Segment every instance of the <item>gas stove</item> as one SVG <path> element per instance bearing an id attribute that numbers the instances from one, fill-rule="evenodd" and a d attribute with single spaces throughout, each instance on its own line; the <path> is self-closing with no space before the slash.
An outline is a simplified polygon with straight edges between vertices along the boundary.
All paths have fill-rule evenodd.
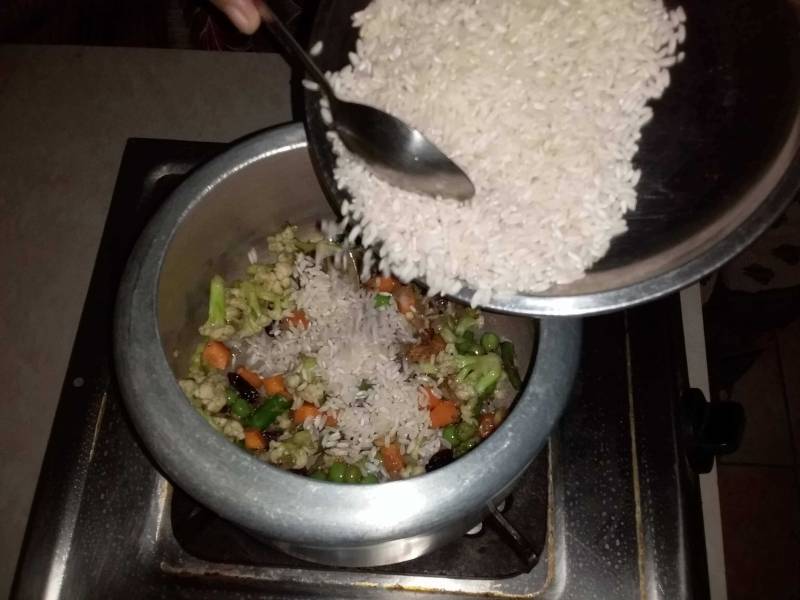
<path id="1" fill-rule="evenodd" d="M 12 594 L 14 598 L 82 599 L 155 598 L 457 598 L 645 598 L 654 599 L 707 598 L 708 588 L 698 476 L 690 468 L 683 413 L 687 385 L 679 300 L 675 296 L 636 309 L 586 320 L 580 372 L 568 410 L 544 450 L 525 473 L 498 517 L 477 525 L 460 540 L 416 560 L 383 567 L 351 569 L 327 567 L 297 560 L 259 542 L 194 501 L 164 478 L 138 439 L 122 407 L 113 369 L 111 327 L 115 292 L 126 260 L 143 226 L 168 195 L 194 167 L 226 148 L 221 144 L 131 138 L 126 147 L 41 474 Z"/>

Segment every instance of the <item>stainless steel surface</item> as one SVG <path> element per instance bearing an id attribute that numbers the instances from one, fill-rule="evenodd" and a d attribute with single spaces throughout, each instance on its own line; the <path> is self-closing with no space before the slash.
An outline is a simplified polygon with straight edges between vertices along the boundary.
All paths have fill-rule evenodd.
<path id="1" fill-rule="evenodd" d="M 249 245 L 288 221 L 305 222 L 332 215 L 312 174 L 302 125 L 291 125 L 262 134 L 240 143 L 191 175 L 173 194 L 141 236 L 130 259 L 119 291 L 115 323 L 115 355 L 117 372 L 128 411 L 142 438 L 162 468 L 180 487 L 221 516 L 258 535 L 292 555 L 328 564 L 358 566 L 392 563 L 418 556 L 460 535 L 481 519 L 487 502 L 504 497 L 541 448 L 565 406 L 576 370 L 580 340 L 580 321 L 564 319 L 544 320 L 540 322 L 535 365 L 513 411 L 497 431 L 472 452 L 445 468 L 417 478 L 373 486 L 342 486 L 301 477 L 262 463 L 214 432 L 190 405 L 174 380 L 196 340 L 194 326 L 202 321 L 208 277 L 214 272 L 230 273 Z M 519 343 L 521 356 L 533 354 L 533 321 L 494 314 L 493 318 Z"/>
<path id="2" fill-rule="evenodd" d="M 508 313 L 534 315 L 584 315 L 609 312 L 651 300 L 682 288 L 720 267 L 756 239 L 783 210 L 800 185 L 800 44 L 798 40 L 798 4 L 790 0 L 686 0 L 681 3 L 687 13 L 685 59 L 670 71 L 671 83 L 663 97 L 652 104 L 655 116 L 643 129 L 635 164 L 642 174 L 637 188 L 638 206 L 627 215 L 628 231 L 614 239 L 608 252 L 581 280 L 534 294 L 523 293 L 493 300 L 486 307 Z M 369 0 L 321 0 L 310 39 L 326 41 L 316 60 L 322 70 L 337 71 L 347 64 L 359 32 L 351 27 L 350 16 L 367 5 Z M 306 123 L 312 160 L 324 191 L 335 208 L 349 196 L 338 188 L 333 177 L 335 160 L 319 114 L 318 96 L 306 92 Z M 465 288 L 456 298 L 466 302 L 474 292 Z"/>
<path id="3" fill-rule="evenodd" d="M 474 196 L 475 188 L 468 176 L 452 161 L 418 130 L 392 115 L 371 106 L 339 100 L 323 73 L 268 6 L 262 2 L 259 9 L 264 23 L 292 56 L 300 61 L 309 75 L 320 87 L 328 101 L 332 120 L 332 126 L 348 149 L 361 158 L 376 175 L 398 188 L 431 196 L 439 196 L 465 200 Z"/>

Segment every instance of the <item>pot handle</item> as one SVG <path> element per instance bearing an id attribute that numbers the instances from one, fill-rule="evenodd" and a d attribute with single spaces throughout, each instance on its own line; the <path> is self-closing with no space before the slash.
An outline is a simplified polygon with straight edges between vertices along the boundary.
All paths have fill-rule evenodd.
<path id="1" fill-rule="evenodd" d="M 489 512 L 489 516 L 495 524 L 506 541 L 511 547 L 529 571 L 539 562 L 539 557 L 530 541 L 508 521 L 492 500 L 486 505 Z"/>

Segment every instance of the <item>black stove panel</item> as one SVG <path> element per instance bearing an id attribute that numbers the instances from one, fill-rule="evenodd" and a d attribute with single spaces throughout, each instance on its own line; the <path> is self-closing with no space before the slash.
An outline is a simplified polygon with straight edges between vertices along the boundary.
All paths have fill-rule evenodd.
<path id="1" fill-rule="evenodd" d="M 139 598 L 391 598 L 538 597 L 546 599 L 611 598 L 707 598 L 707 579 L 697 480 L 684 459 L 679 417 L 681 396 L 686 388 L 679 306 L 674 297 L 623 313 L 585 320 L 581 369 L 571 403 L 549 445 L 523 477 L 503 515 L 532 543 L 541 558 L 533 567 L 525 566 L 493 525 L 419 559 L 379 569 L 334 569 L 300 561 L 260 544 L 171 487 L 161 475 L 138 440 L 122 408 L 113 373 L 111 331 L 114 296 L 127 256 L 148 218 L 192 168 L 225 148 L 222 144 L 133 139 L 126 148 L 42 471 L 12 594 L 14 598 L 92 599 Z"/>

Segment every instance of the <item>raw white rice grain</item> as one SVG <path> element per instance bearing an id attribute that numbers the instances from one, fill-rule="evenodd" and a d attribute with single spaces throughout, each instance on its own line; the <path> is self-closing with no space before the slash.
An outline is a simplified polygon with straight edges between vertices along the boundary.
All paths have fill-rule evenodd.
<path id="1" fill-rule="evenodd" d="M 431 289 L 454 293 L 467 284 L 474 289 L 473 304 L 487 303 L 493 296 L 546 289 L 553 284 L 575 281 L 606 252 L 613 237 L 626 229 L 625 212 L 635 207 L 639 172 L 631 167 L 643 126 L 653 117 L 648 102 L 661 96 L 670 81 L 668 68 L 683 57 L 678 51 L 686 36 L 684 9 L 667 11 L 660 0 L 560 0 L 556 2 L 453 0 L 375 0 L 351 18 L 360 35 L 347 67 L 328 76 L 339 97 L 377 106 L 417 127 L 467 171 L 477 188 L 473 201 L 438 200 L 399 190 L 377 178 L 346 150 L 334 132 L 328 134 L 337 157 L 335 181 L 353 197 L 341 207 L 346 219 L 360 224 L 364 243 L 380 242 L 379 267 L 405 280 L 423 277 Z M 323 103 L 322 118 L 330 123 L 330 109 Z"/>

